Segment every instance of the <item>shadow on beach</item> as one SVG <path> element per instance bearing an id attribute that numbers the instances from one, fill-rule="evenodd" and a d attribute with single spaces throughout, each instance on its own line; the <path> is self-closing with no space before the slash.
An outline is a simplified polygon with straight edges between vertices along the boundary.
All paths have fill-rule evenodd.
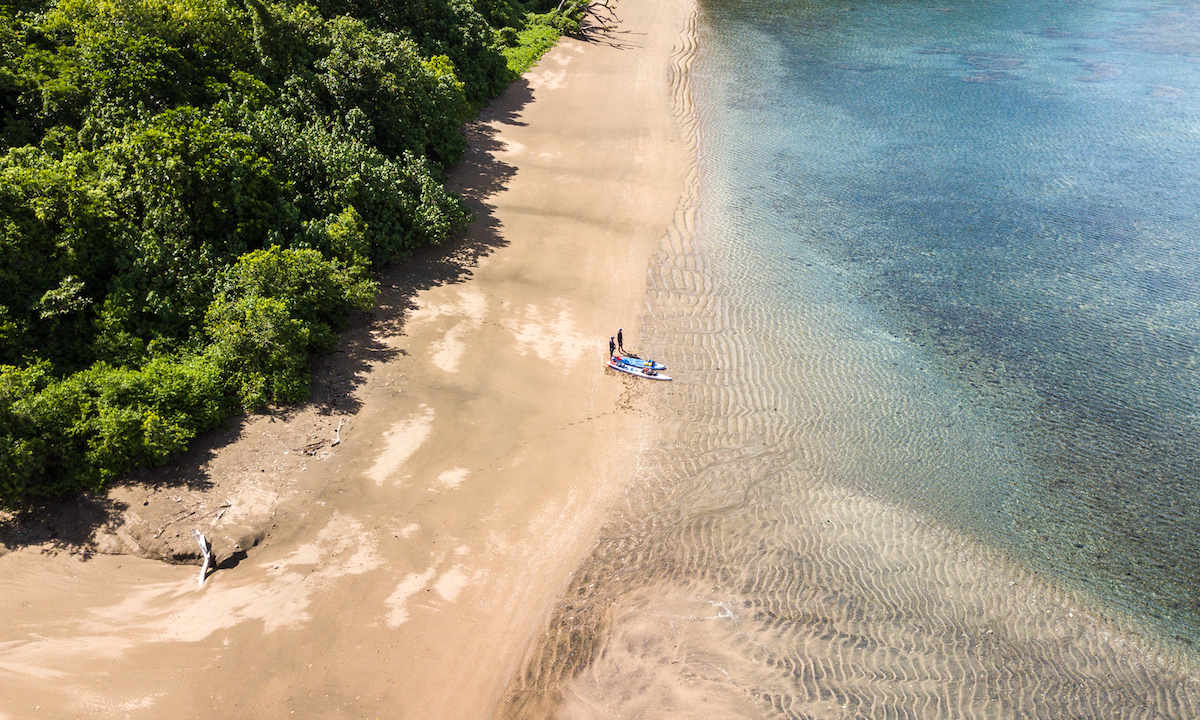
<path id="1" fill-rule="evenodd" d="M 574 37 L 584 42 L 604 45 L 617 49 L 632 49 L 642 47 L 643 43 L 639 39 L 647 33 L 631 31 L 622 24 L 615 8 L 606 2 L 593 2 L 588 5 L 581 29 Z"/>
<path id="2" fill-rule="evenodd" d="M 467 281 L 482 258 L 507 245 L 490 199 L 505 189 L 517 169 L 496 159 L 504 147 L 496 126 L 523 124 L 519 116 L 534 94 L 524 78 L 515 81 L 464 129 L 468 149 L 448 173 L 447 188 L 461 195 L 475 217 L 466 229 L 444 243 L 419 249 L 409 258 L 400 258 L 375 273 L 381 289 L 373 310 L 353 314 L 335 352 L 311 359 L 312 387 L 309 401 L 293 407 L 272 407 L 227 419 L 220 428 L 195 438 L 186 451 L 162 467 L 136 471 L 110 485 L 110 490 L 80 494 L 59 502 L 28 507 L 10 514 L 0 514 L 0 552 L 41 545 L 51 552 L 67 552 L 87 559 L 99 552 L 95 540 L 97 532 L 115 533 L 131 512 L 130 502 L 114 498 L 111 490 L 122 489 L 122 497 L 147 498 L 138 502 L 138 519 L 163 529 L 178 512 L 169 504 L 148 502 L 151 496 L 179 491 L 194 496 L 214 495 L 223 490 L 212 466 L 216 458 L 234 455 L 232 465 L 255 466 L 263 448 L 237 446 L 251 443 L 250 427 L 263 418 L 285 425 L 307 415 L 349 417 L 362 409 L 355 392 L 367 382 L 372 369 L 408 353 L 402 348 L 390 347 L 380 339 L 404 334 L 408 313 L 416 307 L 417 294 L 435 287 Z M 195 541 L 186 534 L 182 546 L 142 553 L 170 560 L 187 560 L 196 553 Z M 311 455 L 318 447 L 313 446 L 290 448 L 295 452 Z"/>

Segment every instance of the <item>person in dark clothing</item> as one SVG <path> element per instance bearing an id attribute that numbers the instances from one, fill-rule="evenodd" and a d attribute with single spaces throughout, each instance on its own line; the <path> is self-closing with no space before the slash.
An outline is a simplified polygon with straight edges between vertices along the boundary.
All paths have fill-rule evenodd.
<path id="1" fill-rule="evenodd" d="M 617 346 L 615 342 L 613 337 L 610 337 L 609 346 L 610 359 L 612 358 Z"/>
<path id="2" fill-rule="evenodd" d="M 624 354 L 622 328 L 619 328 L 616 337 L 617 347 L 622 354 Z"/>

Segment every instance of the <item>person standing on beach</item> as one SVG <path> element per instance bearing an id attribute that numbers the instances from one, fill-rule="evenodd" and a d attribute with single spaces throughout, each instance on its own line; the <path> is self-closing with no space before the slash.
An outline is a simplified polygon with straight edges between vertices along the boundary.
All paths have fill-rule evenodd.
<path id="1" fill-rule="evenodd" d="M 616 344 L 613 337 L 610 336 L 609 346 L 610 360 L 613 356 L 614 352 L 616 348 Z"/>
<path id="2" fill-rule="evenodd" d="M 619 328 L 616 337 L 617 346 L 622 355 L 625 353 L 623 346 L 623 339 L 622 328 Z"/>

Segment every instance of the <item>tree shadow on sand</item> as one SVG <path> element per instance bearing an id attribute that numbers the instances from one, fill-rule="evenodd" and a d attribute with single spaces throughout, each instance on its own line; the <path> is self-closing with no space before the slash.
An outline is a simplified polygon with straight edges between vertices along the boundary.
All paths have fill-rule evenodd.
<path id="1" fill-rule="evenodd" d="M 577 39 L 592 44 L 599 44 L 618 49 L 633 49 L 641 47 L 641 39 L 646 33 L 637 33 L 623 29 L 615 8 L 607 1 L 603 2 L 593 2 L 587 7 L 580 31 L 573 36 Z"/>
<path id="2" fill-rule="evenodd" d="M 398 260 L 376 274 L 382 288 L 374 310 L 354 315 L 335 352 L 312 360 L 312 389 L 309 401 L 295 407 L 272 407 L 255 414 L 232 417 L 218 429 L 193 440 L 188 449 L 164 466 L 132 473 L 112 485 L 148 494 L 169 489 L 200 493 L 216 488 L 211 467 L 213 460 L 236 443 L 247 438 L 250 424 L 264 415 L 283 424 L 310 410 L 325 416 L 351 416 L 362 407 L 355 392 L 367 382 L 371 369 L 406 352 L 387 345 L 381 339 L 403 333 L 409 312 L 415 308 L 418 294 L 435 287 L 467 281 L 482 258 L 507 245 L 489 199 L 505 189 L 517 169 L 497 159 L 504 146 L 497 129 L 505 125 L 521 125 L 520 112 L 533 98 L 529 83 L 522 78 L 513 83 L 483 111 L 477 120 L 464 127 L 468 149 L 449 173 L 448 188 L 459 193 L 475 215 L 472 224 L 457 236 L 441 244 L 420 249 L 410 257 Z M 59 502 L 32 507 L 0 517 L 0 550 L 42 545 L 52 552 L 68 552 L 87 558 L 97 553 L 94 537 L 98 531 L 114 531 L 123 524 L 130 507 L 103 491 L 80 494 Z"/>

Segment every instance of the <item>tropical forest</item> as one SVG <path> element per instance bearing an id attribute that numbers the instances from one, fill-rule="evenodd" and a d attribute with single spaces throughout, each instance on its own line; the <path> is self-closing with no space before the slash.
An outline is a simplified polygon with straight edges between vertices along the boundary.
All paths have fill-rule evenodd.
<path id="1" fill-rule="evenodd" d="M 29 0 L 0 3 L 0 428 L 0 507 L 20 508 L 100 486 L 134 469 L 161 465 L 232 415 L 308 398 L 311 357 L 333 350 L 352 310 L 373 306 L 379 269 L 460 231 L 472 219 L 462 200 L 444 188 L 445 172 L 466 149 L 461 127 L 564 34 L 578 30 L 583 0 Z"/>

